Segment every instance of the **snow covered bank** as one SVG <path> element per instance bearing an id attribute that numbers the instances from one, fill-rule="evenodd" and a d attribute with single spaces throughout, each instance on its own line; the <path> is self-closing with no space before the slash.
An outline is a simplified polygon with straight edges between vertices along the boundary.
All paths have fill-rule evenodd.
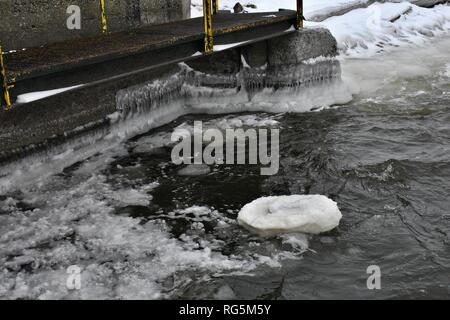
<path id="1" fill-rule="evenodd" d="M 239 224 L 253 232 L 263 236 L 297 232 L 312 234 L 320 234 L 332 230 L 338 226 L 342 216 L 336 203 L 324 196 L 318 195 L 292 195 L 294 196 L 267 197 L 258 199 L 245 206 L 240 212 L 238 218 Z"/>
<path id="2" fill-rule="evenodd" d="M 344 55 L 352 57 L 366 57 L 400 47 L 415 46 L 422 46 L 433 38 L 450 33 L 450 5 L 441 5 L 431 8 L 423 8 L 407 2 L 401 3 L 375 3 L 367 8 L 354 10 L 344 15 L 330 18 L 320 23 L 306 22 L 306 26 L 319 26 L 328 28 L 337 40 L 339 49 Z"/>

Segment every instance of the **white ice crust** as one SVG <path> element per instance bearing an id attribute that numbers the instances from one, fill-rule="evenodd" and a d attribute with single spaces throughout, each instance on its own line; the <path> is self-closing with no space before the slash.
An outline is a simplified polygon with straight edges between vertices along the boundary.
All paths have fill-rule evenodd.
<path id="1" fill-rule="evenodd" d="M 293 196 L 265 197 L 256 200 L 243 207 L 238 216 L 238 221 L 240 225 L 249 230 L 263 236 L 269 236 L 278 234 L 298 232 L 310 234 L 318 234 L 333 230 L 338 226 L 342 216 L 336 202 L 322 195 L 291 195 Z"/>

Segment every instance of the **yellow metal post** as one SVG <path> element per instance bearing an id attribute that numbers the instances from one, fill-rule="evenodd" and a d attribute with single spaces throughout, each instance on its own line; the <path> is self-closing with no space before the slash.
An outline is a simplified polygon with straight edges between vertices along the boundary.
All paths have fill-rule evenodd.
<path id="1" fill-rule="evenodd" d="M 213 29 L 212 25 L 211 4 L 211 0 L 203 0 L 204 20 L 204 29 L 205 33 L 204 46 L 204 51 L 207 53 L 213 52 Z"/>
<path id="2" fill-rule="evenodd" d="M 102 32 L 105 33 L 107 32 L 107 20 L 105 10 L 105 0 L 100 0 L 101 18 L 102 28 Z"/>
<path id="3" fill-rule="evenodd" d="M 11 101 L 9 91 L 10 86 L 9 86 L 7 77 L 6 73 L 6 69 L 3 56 L 3 51 L 1 45 L 0 46 L 0 68 L 2 80 L 3 96 L 6 105 L 6 109 L 9 109 L 11 106 Z"/>
<path id="4" fill-rule="evenodd" d="M 300 29 L 303 28 L 303 22 L 304 18 L 303 13 L 303 0 L 297 0 L 297 12 L 296 25 L 296 29 Z"/>
<path id="5" fill-rule="evenodd" d="M 218 14 L 219 10 L 219 0 L 213 0 L 213 12 L 214 14 Z"/>

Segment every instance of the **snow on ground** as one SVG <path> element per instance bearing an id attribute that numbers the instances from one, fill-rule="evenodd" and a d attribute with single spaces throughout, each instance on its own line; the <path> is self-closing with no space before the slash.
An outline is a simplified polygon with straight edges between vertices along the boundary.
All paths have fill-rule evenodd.
<path id="1" fill-rule="evenodd" d="M 405 2 L 400 3 L 375 3 L 367 8 L 357 9 L 341 16 L 332 17 L 320 23 L 309 22 L 305 25 L 312 27 L 320 26 L 328 28 L 337 40 L 340 51 L 345 55 L 356 57 L 366 57 L 395 48 L 413 45 L 424 45 L 432 38 L 447 34 L 450 30 L 450 5 L 440 5 L 433 8 L 424 8 Z"/>
<path id="2" fill-rule="evenodd" d="M 256 200 L 243 207 L 239 214 L 238 219 L 239 224 L 253 232 L 265 236 L 269 236 L 277 234 L 290 233 L 297 232 L 311 234 L 320 234 L 331 230 L 337 227 L 342 217 L 340 210 L 338 208 L 337 203 L 326 197 L 321 195 L 291 195 L 293 196 L 265 197 Z"/>
<path id="3" fill-rule="evenodd" d="M 219 0 L 219 5 L 221 10 L 232 10 L 235 4 L 239 2 L 242 4 L 247 12 L 273 12 L 278 11 L 279 8 L 296 10 L 296 0 L 245 0 L 241 1 L 237 0 Z M 322 15 L 348 7 L 351 7 L 360 4 L 368 3 L 371 0 L 304 0 L 305 17 L 307 18 L 318 15 Z M 191 9 L 191 16 L 196 17 L 203 16 L 203 0 L 192 0 Z"/>

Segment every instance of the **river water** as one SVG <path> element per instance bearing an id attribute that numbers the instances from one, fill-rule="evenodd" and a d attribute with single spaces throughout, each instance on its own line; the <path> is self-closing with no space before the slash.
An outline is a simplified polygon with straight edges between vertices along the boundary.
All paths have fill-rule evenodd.
<path id="1" fill-rule="evenodd" d="M 186 116 L 65 168 L 36 183 L 13 188 L 0 196 L 0 299 L 32 298 L 47 299 L 125 299 L 132 298 L 159 299 L 186 298 L 231 299 L 398 298 L 450 298 L 450 98 L 450 38 L 441 38 L 421 48 L 404 49 L 366 59 L 345 59 L 342 63 L 344 80 L 355 94 L 352 103 L 306 113 L 274 114 L 262 113 Z M 191 125 L 194 120 L 202 120 L 215 127 L 258 127 L 280 129 L 280 171 L 276 176 L 262 177 L 258 166 L 212 166 L 208 175 L 184 176 L 177 174 L 180 168 L 171 163 L 167 141 L 174 128 Z M 323 194 L 336 201 L 343 214 L 340 227 L 321 236 L 290 235 L 262 239 L 238 227 L 235 219 L 241 207 L 263 195 Z M 66 287 L 67 268 L 73 264 L 81 268 L 81 289 L 71 291 Z M 367 290 L 367 268 L 372 265 L 380 266 L 381 274 L 381 290 Z"/>

